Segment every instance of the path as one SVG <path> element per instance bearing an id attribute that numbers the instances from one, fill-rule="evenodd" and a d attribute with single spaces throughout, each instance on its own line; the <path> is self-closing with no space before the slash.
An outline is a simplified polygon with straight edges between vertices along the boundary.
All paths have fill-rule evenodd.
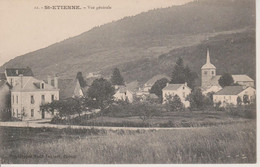
<path id="1" fill-rule="evenodd" d="M 174 127 L 163 128 L 157 127 L 113 127 L 95 126 L 89 126 L 71 125 L 61 125 L 46 123 L 42 123 L 48 121 L 46 120 L 42 120 L 40 121 L 33 121 L 15 122 L 0 122 L 0 126 L 7 127 L 23 127 L 42 128 L 44 127 L 49 128 L 56 128 L 61 129 L 65 128 L 80 129 L 92 129 L 90 128 L 109 130 L 168 130 L 185 129 L 192 129 L 195 127 L 178 127 L 180 128 Z M 205 127 L 198 127 L 201 128 L 207 128 Z M 198 128 L 197 126 L 196 128 Z"/>

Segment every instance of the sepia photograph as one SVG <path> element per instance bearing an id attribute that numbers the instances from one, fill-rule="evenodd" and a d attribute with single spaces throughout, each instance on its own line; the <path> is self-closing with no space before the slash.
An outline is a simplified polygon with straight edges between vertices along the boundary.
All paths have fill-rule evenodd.
<path id="1" fill-rule="evenodd" d="M 87 0 L 0 0 L 0 155 L 0 166 L 15 164 L 80 164 L 84 165 L 117 164 L 184 164 L 188 165 L 197 164 L 231 164 L 253 166 L 257 166 L 257 104 L 256 91 L 257 84 L 256 31 L 256 0 Z"/>

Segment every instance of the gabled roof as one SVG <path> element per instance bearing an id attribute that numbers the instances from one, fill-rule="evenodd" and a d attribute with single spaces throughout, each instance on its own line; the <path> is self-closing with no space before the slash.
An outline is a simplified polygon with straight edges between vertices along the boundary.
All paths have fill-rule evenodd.
<path id="1" fill-rule="evenodd" d="M 60 79 L 58 80 L 59 86 L 58 86 L 60 90 L 60 99 L 64 99 L 72 97 L 76 95 L 77 96 L 78 96 L 79 89 L 80 89 L 82 90 L 83 95 L 86 95 L 87 91 L 87 90 L 89 87 L 87 86 L 83 88 L 84 87 L 80 87 L 76 88 L 78 85 L 79 87 L 79 83 L 77 79 Z M 75 90 L 75 89 L 78 89 L 78 90 L 76 90 L 76 93 Z"/>
<path id="2" fill-rule="evenodd" d="M 162 74 L 158 74 L 160 75 L 156 75 L 154 76 L 145 83 L 147 85 L 151 85 L 151 86 L 158 80 L 163 79 L 161 78 L 165 78 L 169 80 L 170 80 L 170 77 L 166 76 L 168 75 Z"/>
<path id="3" fill-rule="evenodd" d="M 5 73 L 0 73 L 0 80 L 6 80 L 6 78 Z"/>
<path id="4" fill-rule="evenodd" d="M 40 90 L 40 87 L 41 83 L 44 83 L 44 90 L 56 90 L 58 89 L 53 86 L 46 83 L 42 80 L 39 80 L 33 77 L 31 77 L 28 79 L 23 78 L 23 81 L 21 86 L 21 82 L 20 82 L 12 88 L 12 91 L 27 91 L 27 90 L 29 91 Z"/>
<path id="5" fill-rule="evenodd" d="M 26 68 L 6 68 L 6 75 L 9 76 L 19 76 L 21 74 L 24 76 L 34 76 L 32 70 L 28 67 Z"/>
<path id="6" fill-rule="evenodd" d="M 240 93 L 248 87 L 242 86 L 227 86 L 225 87 L 219 91 L 214 94 L 216 95 L 236 95 Z"/>
<path id="7" fill-rule="evenodd" d="M 246 75 L 232 75 L 233 78 L 235 82 L 244 81 L 248 81 L 253 82 L 254 80 L 248 76 Z"/>
<path id="8" fill-rule="evenodd" d="M 139 82 L 136 80 L 131 82 L 126 84 L 127 89 L 131 91 L 131 92 L 135 92 L 138 91 L 139 87 Z"/>
<path id="9" fill-rule="evenodd" d="M 161 90 L 176 90 L 183 86 L 190 88 L 184 84 L 169 84 L 164 88 Z"/>

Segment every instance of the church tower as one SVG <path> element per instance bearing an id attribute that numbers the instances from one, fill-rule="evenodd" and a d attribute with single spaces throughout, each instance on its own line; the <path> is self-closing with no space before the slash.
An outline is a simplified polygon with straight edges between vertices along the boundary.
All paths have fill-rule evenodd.
<path id="1" fill-rule="evenodd" d="M 202 66 L 201 71 L 201 87 L 203 88 L 207 87 L 211 85 L 210 82 L 211 79 L 215 76 L 216 76 L 216 67 L 212 64 L 211 64 L 210 60 L 209 51 L 207 48 L 207 57 L 206 64 Z"/>

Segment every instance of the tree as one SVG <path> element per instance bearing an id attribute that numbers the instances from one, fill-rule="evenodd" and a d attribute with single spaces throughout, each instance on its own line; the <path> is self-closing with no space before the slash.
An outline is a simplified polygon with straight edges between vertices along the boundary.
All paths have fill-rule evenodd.
<path id="1" fill-rule="evenodd" d="M 170 83 L 175 84 L 182 84 L 186 82 L 189 87 L 193 89 L 195 86 L 195 81 L 197 77 L 197 75 L 194 71 L 193 73 L 188 66 L 184 67 L 183 60 L 182 58 L 178 58 L 178 59 L 175 66 L 174 67 L 172 74 L 172 75 Z"/>
<path id="2" fill-rule="evenodd" d="M 95 80 L 94 80 L 92 84 L 88 90 L 87 94 L 90 99 L 92 100 L 93 104 L 102 110 L 109 106 L 113 101 L 113 96 L 115 92 L 115 91 L 110 82 L 109 83 L 106 79 L 100 78 Z"/>
<path id="3" fill-rule="evenodd" d="M 154 93 L 155 94 L 160 98 L 162 98 L 162 90 L 167 84 L 169 82 L 167 78 L 164 78 L 157 80 L 151 88 L 150 93 Z"/>
<path id="4" fill-rule="evenodd" d="M 115 68 L 113 71 L 112 78 L 111 76 L 111 81 L 112 85 L 124 85 L 124 80 L 120 73 L 120 72 L 118 68 Z"/>
<path id="5" fill-rule="evenodd" d="M 242 103 L 242 100 L 240 96 L 238 96 L 237 99 L 237 104 L 239 107 Z"/>
<path id="6" fill-rule="evenodd" d="M 180 97 L 177 95 L 173 96 L 169 95 L 171 96 L 167 96 L 166 99 L 166 105 L 169 111 L 182 111 L 184 110 L 184 106 L 182 102 L 181 101 Z"/>
<path id="7" fill-rule="evenodd" d="M 78 79 L 80 86 L 83 87 L 87 86 L 86 82 L 83 77 L 82 72 L 78 72 L 76 78 L 77 79 Z"/>
<path id="8" fill-rule="evenodd" d="M 81 99 L 77 98 L 67 98 L 69 99 L 61 100 L 54 100 L 53 102 L 44 104 L 40 106 L 40 109 L 50 113 L 54 113 L 54 111 L 56 111 L 58 112 L 58 116 L 61 118 L 65 117 L 67 119 L 70 115 L 77 114 L 79 115 L 79 118 L 83 110 Z"/>
<path id="9" fill-rule="evenodd" d="M 244 95 L 243 98 L 243 103 L 245 104 L 249 104 L 250 103 L 248 95 Z"/>
<path id="10" fill-rule="evenodd" d="M 159 106 L 157 104 L 153 104 L 147 101 L 143 102 L 138 102 L 131 104 L 132 106 L 132 112 L 139 116 L 140 119 L 144 122 L 145 122 L 155 116 L 159 116 L 161 114 L 161 110 Z"/>
<path id="11" fill-rule="evenodd" d="M 187 98 L 190 103 L 190 108 L 195 109 L 203 109 L 204 107 L 204 100 L 205 98 L 203 94 L 202 93 L 200 88 L 194 88 Z"/>
<path id="12" fill-rule="evenodd" d="M 228 73 L 226 73 L 222 75 L 218 81 L 220 86 L 222 87 L 229 86 L 234 84 L 234 81 L 232 75 Z"/>

